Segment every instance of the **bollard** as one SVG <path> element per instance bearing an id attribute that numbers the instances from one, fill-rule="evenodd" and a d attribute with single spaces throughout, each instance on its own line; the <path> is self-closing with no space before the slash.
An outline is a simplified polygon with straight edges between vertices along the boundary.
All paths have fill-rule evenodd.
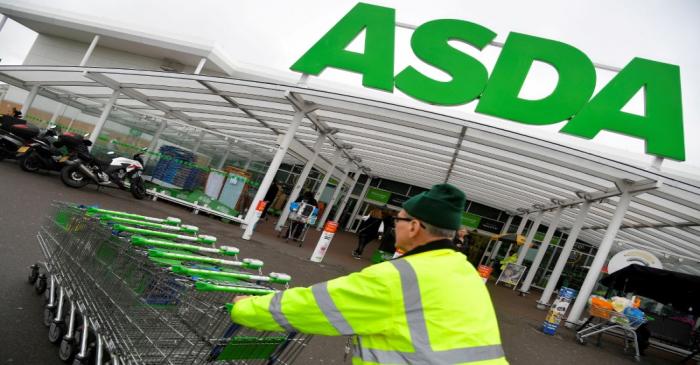
<path id="1" fill-rule="evenodd" d="M 338 223 L 333 221 L 327 221 L 324 227 L 324 229 L 316 246 L 310 260 L 314 262 L 321 262 L 323 259 L 333 237 L 338 227 Z"/>

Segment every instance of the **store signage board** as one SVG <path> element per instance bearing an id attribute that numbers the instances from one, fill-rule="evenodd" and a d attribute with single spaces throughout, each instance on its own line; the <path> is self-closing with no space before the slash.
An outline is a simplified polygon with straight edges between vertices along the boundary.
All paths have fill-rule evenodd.
<path id="1" fill-rule="evenodd" d="M 479 225 L 482 217 L 475 214 L 466 212 L 463 212 L 462 215 L 461 224 L 464 226 L 475 229 L 480 226 Z"/>
<path id="2" fill-rule="evenodd" d="M 365 198 L 366 200 L 382 205 L 386 205 L 390 198 L 391 192 L 379 189 L 373 188 L 368 188 Z"/>
<path id="3" fill-rule="evenodd" d="M 458 19 L 439 19 L 426 22 L 415 29 L 411 39 L 411 47 L 415 55 L 424 62 L 450 75 L 451 81 L 439 81 L 426 76 L 411 65 L 395 74 L 394 63 L 396 16 L 394 9 L 359 2 L 292 66 L 291 70 L 316 76 L 329 67 L 362 74 L 362 86 L 392 92 L 396 88 L 413 98 L 430 104 L 448 106 L 463 105 L 479 98 L 475 112 L 531 125 L 545 125 L 568 121 L 559 132 L 590 139 L 603 130 L 643 139 L 646 143 L 646 153 L 681 161 L 685 160 L 680 74 L 679 66 L 641 58 L 634 58 L 594 96 L 596 73 L 593 63 L 583 52 L 566 43 L 515 32 L 509 34 L 491 74 L 479 61 L 451 46 L 448 41 L 461 41 L 481 51 L 496 38 L 496 33 L 481 25 Z M 558 83 L 549 96 L 536 100 L 524 99 L 519 96 L 533 62 L 543 62 L 552 66 L 558 73 Z M 631 114 L 622 110 L 639 91 L 644 93 L 644 115 Z M 361 32 L 365 32 L 364 54 L 345 50 Z"/>

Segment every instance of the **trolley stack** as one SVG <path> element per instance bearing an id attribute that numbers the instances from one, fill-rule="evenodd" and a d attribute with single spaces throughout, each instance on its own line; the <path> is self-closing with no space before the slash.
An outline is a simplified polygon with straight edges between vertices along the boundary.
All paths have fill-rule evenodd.
<path id="1" fill-rule="evenodd" d="M 36 236 L 46 261 L 31 267 L 29 282 L 33 283 L 38 293 L 46 293 L 47 303 L 44 313 L 44 324 L 49 326 L 49 341 L 60 344 L 59 358 L 78 364 L 292 364 L 308 343 L 310 336 L 293 333 L 259 332 L 233 324 L 230 319 L 231 303 L 236 295 L 264 295 L 286 287 L 291 279 L 288 275 L 277 273 L 262 274 L 263 262 L 255 259 L 238 260 L 239 249 L 228 246 L 216 246 L 216 237 L 201 234 L 196 227 L 183 225 L 174 218 L 160 219 L 113 211 L 82 207 L 64 203 L 54 203 L 50 215 Z"/>

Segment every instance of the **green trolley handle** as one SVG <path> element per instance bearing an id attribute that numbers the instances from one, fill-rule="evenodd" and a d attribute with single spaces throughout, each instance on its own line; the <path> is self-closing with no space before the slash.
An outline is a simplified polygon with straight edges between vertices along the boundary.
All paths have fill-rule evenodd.
<path id="1" fill-rule="evenodd" d="M 207 235 L 192 236 L 188 236 L 174 233 L 157 231 L 127 226 L 120 224 L 115 224 L 112 229 L 119 232 L 127 232 L 146 236 L 150 236 L 172 240 L 183 240 L 187 241 L 213 245 L 217 241 L 216 237 Z"/>
<path id="2" fill-rule="evenodd" d="M 224 266 L 239 267 L 247 269 L 260 269 L 265 264 L 261 261 L 256 259 L 245 259 L 242 261 L 237 261 L 221 259 L 204 256 L 182 254 L 162 251 L 155 249 L 149 249 L 149 257 L 170 259 L 194 262 Z M 230 247 L 228 252 L 232 252 L 234 248 Z"/>
<path id="3" fill-rule="evenodd" d="M 151 217 L 129 213 L 124 212 L 101 209 L 93 207 L 88 207 L 87 212 L 89 214 L 108 214 L 113 216 L 117 216 L 126 218 L 139 220 L 157 223 L 172 225 L 180 225 L 182 221 L 178 218 L 172 217 L 168 217 L 164 219 Z"/>
<path id="4" fill-rule="evenodd" d="M 171 267 L 171 270 L 175 273 L 183 275 L 214 279 L 231 279 L 268 282 L 272 283 L 287 284 L 291 281 L 291 277 L 286 274 L 276 273 L 272 273 L 268 276 L 239 273 L 226 272 L 210 270 L 197 269 L 176 265 Z"/>
<path id="5" fill-rule="evenodd" d="M 130 238 L 131 243 L 136 246 L 147 246 L 177 250 L 184 250 L 194 252 L 205 253 L 203 252 L 231 256 L 236 256 L 239 252 L 238 248 L 227 246 L 222 246 L 218 248 L 208 247 L 179 243 L 163 240 L 148 238 L 136 235 Z"/>
<path id="6" fill-rule="evenodd" d="M 200 281 L 195 283 L 195 288 L 200 291 L 209 291 L 226 292 L 234 294 L 245 295 L 263 295 L 270 294 L 275 292 L 275 290 L 267 289 L 263 289 L 243 287 L 230 286 L 218 285 Z"/>
<path id="7" fill-rule="evenodd" d="M 101 221 L 107 221 L 116 223 L 134 225 L 143 227 L 147 227 L 157 229 L 168 231 L 172 231 L 185 233 L 196 234 L 199 232 L 199 228 L 195 226 L 189 225 L 182 225 L 178 226 L 156 223 L 121 217 L 105 214 L 100 216 Z"/>

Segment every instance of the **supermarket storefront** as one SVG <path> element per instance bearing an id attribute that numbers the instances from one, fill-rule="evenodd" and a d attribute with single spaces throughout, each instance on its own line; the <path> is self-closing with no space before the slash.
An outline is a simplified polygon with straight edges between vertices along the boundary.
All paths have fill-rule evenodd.
<path id="1" fill-rule="evenodd" d="M 696 274 L 700 273 L 700 184 L 692 179 L 668 174 L 661 168 L 663 159 L 683 160 L 685 152 L 677 66 L 636 58 L 594 95 L 596 66 L 579 50 L 563 43 L 515 33 L 510 35 L 490 76 L 483 65 L 468 57 L 456 55 L 444 47 L 427 59 L 454 73 L 455 83 L 439 83 L 411 69 L 397 70 L 387 66 L 396 25 L 392 10 L 360 4 L 321 37 L 335 42 L 318 41 L 291 68 L 303 74 L 302 81 L 329 67 L 362 74 L 364 86 L 385 90 L 397 89 L 423 102 L 445 106 L 463 104 L 479 98 L 476 114 L 469 117 L 421 109 L 285 82 L 257 81 L 206 74 L 161 71 L 92 66 L 0 66 L 0 80 L 13 87 L 8 93 L 28 114 L 75 129 L 91 129 L 98 147 L 111 148 L 118 136 L 122 148 L 150 147 L 155 162 L 163 143 L 209 157 L 201 162 L 185 161 L 220 169 L 228 165 L 244 170 L 254 167 L 261 177 L 250 186 L 250 199 L 227 216 L 250 227 L 244 238 L 253 236 L 254 208 L 270 187 L 281 166 L 310 165 L 323 173 L 325 181 L 313 182 L 323 188 L 331 177 L 352 192 L 360 177 L 391 180 L 422 188 L 446 181 L 463 189 L 472 201 L 506 212 L 502 232 L 529 229 L 533 236 L 520 248 L 519 260 L 540 268 L 525 276 L 522 290 L 545 288 L 539 303 L 549 304 L 554 284 L 564 280 L 581 282 L 581 300 L 575 303 L 569 321 L 577 322 L 610 254 L 626 248 L 643 248 L 662 257 L 669 269 Z M 492 126 L 483 115 L 531 125 L 546 125 L 568 120 L 562 132 L 590 139 L 603 130 L 636 136 L 646 141 L 648 153 L 658 157 L 653 166 L 645 166 Z M 445 38 L 457 37 L 479 49 L 491 44 L 496 34 L 474 23 L 457 22 L 431 22 L 415 27 L 417 56 Z M 517 98 L 533 61 L 550 62 L 560 71 L 561 81 L 549 97 L 535 101 Z M 345 53 L 345 46 L 365 27 L 378 30 L 379 37 L 368 36 L 366 55 Z M 647 116 L 634 115 L 620 111 L 643 85 L 647 85 Z M 338 214 L 320 219 L 339 219 L 350 194 L 333 194 Z M 554 245 L 531 246 L 539 230 L 545 243 L 559 237 Z M 567 265 L 578 268 L 561 276 Z M 558 254 L 573 247 L 574 255 Z"/>

